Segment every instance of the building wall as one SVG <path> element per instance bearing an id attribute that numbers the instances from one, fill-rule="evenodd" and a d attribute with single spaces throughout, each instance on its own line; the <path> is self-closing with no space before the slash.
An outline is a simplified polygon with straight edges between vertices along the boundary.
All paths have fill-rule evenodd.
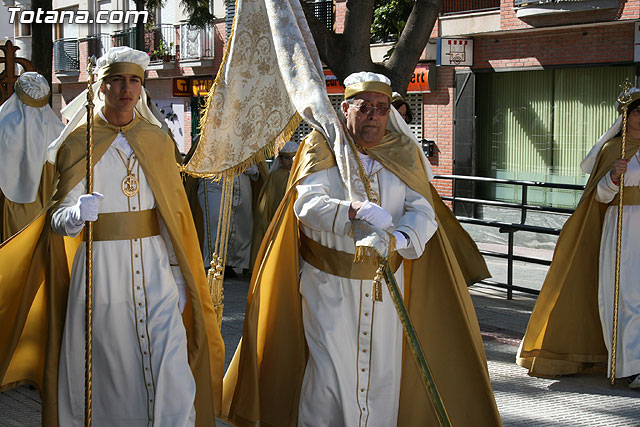
<path id="1" fill-rule="evenodd" d="M 502 0 L 500 12 L 500 31 L 484 34 L 473 34 L 474 50 L 474 64 L 470 70 L 480 72 L 501 72 L 544 69 L 558 67 L 594 66 L 633 63 L 634 35 L 634 21 L 640 17 L 640 0 L 620 1 L 617 8 L 576 12 L 548 13 L 544 11 L 536 15 L 518 17 L 513 0 Z M 424 95 L 425 138 L 434 139 L 439 147 L 438 155 L 430 159 L 436 174 L 453 174 L 453 113 L 454 95 L 453 80 L 455 69 L 470 69 L 465 67 L 438 67 L 438 87 L 436 93 Z M 436 182 L 441 195 L 451 195 L 450 182 Z M 574 4 L 581 4 L 586 2 L 570 2 Z M 434 32 L 440 27 L 436 24 Z"/>
<path id="2" fill-rule="evenodd" d="M 434 92 L 423 95 L 423 128 L 424 138 L 435 141 L 437 148 L 435 155 L 428 158 L 435 174 L 451 174 L 453 170 L 453 133 L 452 129 L 453 115 L 453 89 L 454 67 L 440 67 L 436 69 L 438 73 L 438 87 Z M 436 189 L 442 194 L 451 194 L 452 183 L 448 180 L 440 180 L 435 182 Z"/>

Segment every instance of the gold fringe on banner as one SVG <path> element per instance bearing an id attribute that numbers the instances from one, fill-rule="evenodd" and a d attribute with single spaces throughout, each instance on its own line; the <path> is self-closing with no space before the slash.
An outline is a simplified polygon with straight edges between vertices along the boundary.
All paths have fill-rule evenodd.
<path id="1" fill-rule="evenodd" d="M 186 171 L 187 165 L 180 165 L 180 172 L 199 178 L 209 178 L 218 181 L 224 177 L 229 176 L 234 177 L 240 174 L 253 165 L 264 161 L 268 158 L 272 157 L 276 154 L 276 150 L 285 145 L 290 139 L 302 120 L 297 111 L 289 120 L 287 124 L 277 137 L 271 142 L 267 144 L 249 158 L 241 162 L 235 166 L 220 172 L 213 172 L 209 173 Z"/>

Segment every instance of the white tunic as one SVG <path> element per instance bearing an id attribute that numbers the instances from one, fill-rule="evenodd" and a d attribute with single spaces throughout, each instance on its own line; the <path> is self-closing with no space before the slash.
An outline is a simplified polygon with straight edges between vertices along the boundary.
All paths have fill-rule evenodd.
<path id="1" fill-rule="evenodd" d="M 383 284 L 383 302 L 374 302 L 371 297 L 372 281 L 347 279 L 328 274 L 301 260 L 300 292 L 302 296 L 303 321 L 309 355 L 302 386 L 299 408 L 298 426 L 395 426 L 397 421 L 401 375 L 402 343 L 402 327 L 387 288 Z M 309 237 L 327 247 L 351 253 L 356 252 L 353 238 L 349 236 L 350 222 L 348 218 L 349 203 L 337 167 L 307 176 L 297 187 L 298 197 L 293 208 L 302 225 L 302 231 Z M 437 229 L 434 211 L 427 200 L 409 188 L 396 176 L 368 157 L 362 156 L 367 170 L 372 173 L 372 188 L 379 194 L 381 205 L 392 215 L 395 228 L 410 236 L 410 247 L 399 252 L 404 258 L 415 259 L 422 255 L 425 245 Z M 404 284 L 402 265 L 394 275 L 402 293 Z"/>
<path id="2" fill-rule="evenodd" d="M 138 239 L 94 242 L 93 271 L 93 404 L 93 426 L 195 426 L 195 382 L 188 364 L 186 334 L 178 306 L 179 296 L 177 281 L 184 283 L 177 263 L 166 228 L 159 216 L 161 235 Z M 82 243 L 75 256 L 71 278 L 60 358 L 58 384 L 59 426 L 84 426 L 85 308 L 85 244 Z M 121 183 L 127 171 L 117 152 L 116 147 L 127 157 L 133 151 L 122 134 L 120 134 L 94 168 L 94 190 L 105 195 L 99 204 L 99 212 L 130 212 L 155 208 L 155 199 L 141 167 L 137 165 L 134 171 L 140 182 L 139 194 L 129 198 L 122 192 Z M 85 191 L 84 178 L 67 196 L 52 218 L 52 228 L 61 235 L 77 235 L 80 230 L 66 225 L 70 208 Z"/>
<path id="3" fill-rule="evenodd" d="M 616 364 L 616 377 L 626 377 L 640 373 L 640 285 L 638 281 L 640 274 L 640 205 L 623 205 L 620 276 Z M 599 262 L 599 309 L 605 343 L 609 352 L 609 368 L 611 361 L 612 327 L 616 258 L 618 204 L 607 209 L 603 223 Z M 608 173 L 598 182 L 596 200 L 603 203 L 610 203 L 618 192 L 618 186 L 614 185 Z M 625 186 L 640 186 L 640 151 L 630 160 L 625 177 Z"/>
<path id="4" fill-rule="evenodd" d="M 233 267 L 245 269 L 249 268 L 253 224 L 251 179 L 248 175 L 243 173 L 235 178 L 232 196 L 232 203 L 229 230 L 227 258 L 226 265 Z M 218 224 L 222 191 L 222 181 L 217 181 L 206 179 L 208 199 L 208 218 L 210 237 L 212 247 L 216 242 L 216 235 Z M 198 186 L 198 198 L 205 220 L 205 228 L 203 236 L 203 254 L 204 264 L 208 267 L 210 263 L 209 252 L 209 244 L 207 234 L 207 216 L 204 195 L 204 180 L 201 180 Z"/>

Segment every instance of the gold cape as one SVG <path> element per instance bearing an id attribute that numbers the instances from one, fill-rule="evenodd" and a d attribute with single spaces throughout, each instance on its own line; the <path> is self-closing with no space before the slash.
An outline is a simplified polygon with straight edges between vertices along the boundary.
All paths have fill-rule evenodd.
<path id="1" fill-rule="evenodd" d="M 501 424 L 491 387 L 479 327 L 460 263 L 478 261 L 467 266 L 469 277 L 487 277 L 486 267 L 473 242 L 460 226 L 449 227 L 454 219 L 429 182 L 416 144 L 395 134 L 387 134 L 383 142 L 367 152 L 404 181 L 409 186 L 427 198 L 434 208 L 440 226 L 427 245 L 423 256 L 416 260 L 405 260 L 405 302 L 452 423 L 457 426 L 492 426 Z M 242 340 L 225 377 L 223 393 L 223 415 L 239 426 L 296 426 L 299 396 L 306 364 L 307 352 L 303 328 L 298 276 L 298 222 L 293 211 L 296 184 L 309 174 L 335 166 L 335 158 L 327 143 L 319 133 L 313 132 L 303 143 L 296 156 L 289 181 L 289 188 L 270 225 L 260 248 L 249 292 Z M 400 404 L 398 426 L 422 426 L 437 425 L 437 420 L 411 354 L 408 350 L 403 352 Z M 461 248 L 466 247 L 466 259 L 455 258 L 452 240 Z"/>
<path id="2" fill-rule="evenodd" d="M 54 175 L 55 169 L 52 164 L 46 162 L 43 166 L 40 184 L 35 201 L 31 203 L 16 203 L 8 200 L 0 190 L 0 243 L 4 241 L 21 230 L 32 222 L 41 212 L 50 199 L 55 189 Z"/>
<path id="3" fill-rule="evenodd" d="M 582 372 L 592 367 L 594 363 L 606 362 L 608 355 L 603 336 L 598 306 L 598 278 L 600 245 L 604 216 L 608 205 L 595 201 L 597 185 L 604 175 L 610 171 L 616 159 L 620 158 L 621 148 L 621 138 L 617 137 L 608 141 L 602 148 L 577 208 L 565 224 L 560 234 L 549 270 L 533 311 L 517 357 L 518 364 L 529 369 L 529 375 L 548 377 Z M 625 150 L 627 160 L 640 148 L 640 141 L 627 135 Z"/>
<path id="4" fill-rule="evenodd" d="M 0 332 L 0 391 L 22 383 L 32 383 L 39 387 L 43 402 L 43 426 L 57 426 L 57 374 L 71 268 L 75 252 L 82 238 L 61 237 L 52 232 L 48 225 L 51 217 L 44 213 L 31 224 L 0 247 L 0 323 L 4 325 Z M 189 362 L 196 382 L 196 426 L 211 426 L 221 407 L 222 378 L 224 367 L 224 346 L 213 308 L 191 214 L 175 160 L 173 143 L 167 135 L 156 127 L 136 119 L 122 128 L 109 125 L 96 115 L 94 130 L 94 165 L 101 158 L 121 130 L 137 156 L 154 195 L 158 210 L 166 226 L 187 286 L 189 301 L 182 316 L 187 333 Z M 57 205 L 64 197 L 85 175 L 86 132 L 84 128 L 79 128 L 71 134 L 59 150 L 56 164 L 59 178 L 56 195 L 50 205 Z"/>

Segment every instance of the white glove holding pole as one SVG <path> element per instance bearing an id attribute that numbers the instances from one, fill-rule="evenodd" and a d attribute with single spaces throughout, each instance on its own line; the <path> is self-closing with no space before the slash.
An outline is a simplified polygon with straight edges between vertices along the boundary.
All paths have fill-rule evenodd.
<path id="1" fill-rule="evenodd" d="M 363 220 L 375 227 L 379 229 L 384 230 L 393 225 L 391 213 L 389 213 L 383 208 L 369 201 L 365 201 L 360 208 L 356 211 L 355 219 Z"/>
<path id="2" fill-rule="evenodd" d="M 98 217 L 99 206 L 99 202 L 103 197 L 101 193 L 93 192 L 95 193 L 81 195 L 75 205 L 70 208 L 69 220 L 71 225 L 74 227 L 80 227 L 87 221 L 96 221 Z"/>

